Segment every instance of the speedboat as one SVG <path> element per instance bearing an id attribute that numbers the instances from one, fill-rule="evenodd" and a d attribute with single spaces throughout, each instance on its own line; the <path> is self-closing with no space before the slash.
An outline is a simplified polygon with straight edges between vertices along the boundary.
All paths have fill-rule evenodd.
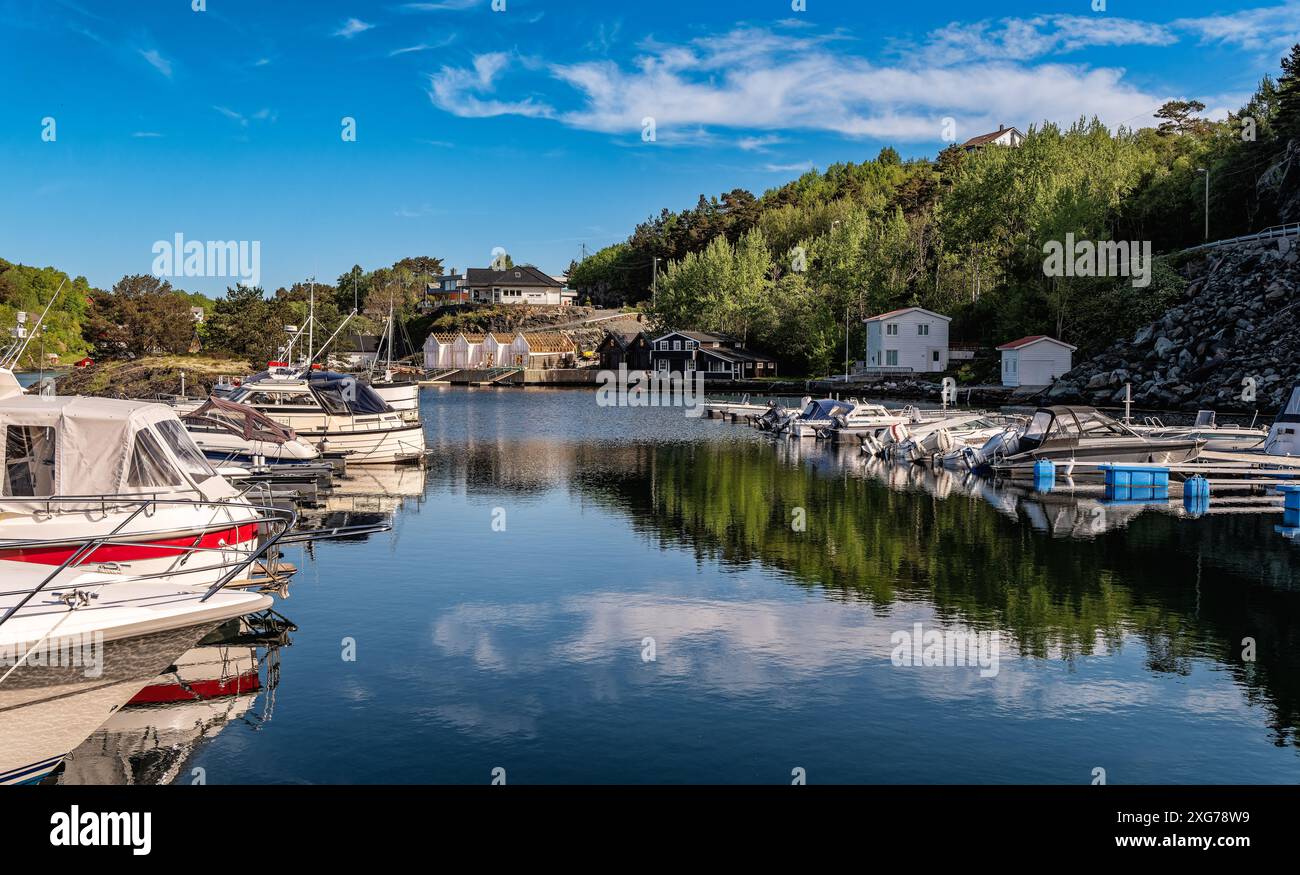
<path id="1" fill-rule="evenodd" d="M 276 422 L 289 428 L 323 453 L 342 454 L 349 464 L 370 464 L 415 461 L 425 457 L 425 441 L 422 423 L 404 418 L 370 387 L 356 377 L 335 372 L 311 370 L 301 375 L 281 370 L 264 372 L 243 382 L 228 400 L 250 406 Z"/>
<path id="2" fill-rule="evenodd" d="M 815 437 L 824 431 L 836 428 L 885 428 L 891 425 L 909 422 L 907 416 L 892 413 L 880 405 L 860 402 L 855 399 L 844 400 L 822 399 L 808 401 L 802 410 L 787 417 L 774 431 L 786 433 L 798 438 Z"/>
<path id="3" fill-rule="evenodd" d="M 1191 425 L 1167 426 L 1157 420 L 1147 426 L 1136 430 L 1149 439 L 1164 440 L 1176 438 L 1191 438 L 1205 441 L 1205 450 L 1245 450 L 1261 448 L 1269 435 L 1269 430 L 1261 427 L 1223 425 L 1217 424 L 1215 411 L 1202 410 L 1198 412 L 1195 422 Z"/>
<path id="4" fill-rule="evenodd" d="M 1271 456 L 1300 456 L 1300 386 L 1295 386 L 1292 391 L 1287 404 L 1279 414 L 1270 428 L 1262 448 L 1265 453 Z"/>
<path id="5" fill-rule="evenodd" d="M 1019 438 L 1016 453 L 1005 458 L 1006 465 L 1043 460 L 1062 462 L 1075 461 L 1089 463 L 1146 463 L 1175 464 L 1193 461 L 1200 455 L 1205 445 L 1204 440 L 1188 437 L 1157 439 L 1140 434 L 1130 427 L 1090 407 L 1082 406 L 1052 406 L 1039 408 Z"/>
<path id="6" fill-rule="evenodd" d="M 314 446 L 298 438 L 295 432 L 249 406 L 222 399 L 214 396 L 197 409 L 186 413 L 181 418 L 187 431 L 208 459 L 216 463 L 281 464 L 305 464 L 319 459 L 321 454 Z"/>

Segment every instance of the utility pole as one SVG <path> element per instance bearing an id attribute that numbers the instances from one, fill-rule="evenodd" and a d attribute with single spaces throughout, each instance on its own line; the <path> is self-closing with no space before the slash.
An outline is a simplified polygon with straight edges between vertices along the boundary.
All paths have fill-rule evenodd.
<path id="1" fill-rule="evenodd" d="M 1207 243 L 1210 239 L 1209 217 L 1210 205 L 1210 171 L 1208 167 L 1203 168 L 1198 168 L 1196 172 L 1204 174 L 1205 178 L 1205 223 L 1204 238 Z"/>
<path id="2" fill-rule="evenodd" d="M 846 302 L 845 340 L 845 382 L 847 387 L 849 376 L 849 358 L 850 354 L 849 339 L 849 330 L 850 304 Z"/>

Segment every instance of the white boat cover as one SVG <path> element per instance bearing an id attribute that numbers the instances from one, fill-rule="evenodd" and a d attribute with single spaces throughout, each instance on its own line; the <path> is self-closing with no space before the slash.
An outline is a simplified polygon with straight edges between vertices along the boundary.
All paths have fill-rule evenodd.
<path id="1" fill-rule="evenodd" d="M 17 396 L 24 394 L 24 390 L 11 370 L 0 368 L 0 399 L 4 399 Z"/>
<path id="2" fill-rule="evenodd" d="M 0 501 L 58 496 L 100 496 L 192 492 L 196 489 L 212 501 L 237 495 L 236 490 L 213 473 L 202 459 L 202 453 L 195 447 L 172 409 L 160 404 L 97 398 L 20 396 L 0 400 Z"/>

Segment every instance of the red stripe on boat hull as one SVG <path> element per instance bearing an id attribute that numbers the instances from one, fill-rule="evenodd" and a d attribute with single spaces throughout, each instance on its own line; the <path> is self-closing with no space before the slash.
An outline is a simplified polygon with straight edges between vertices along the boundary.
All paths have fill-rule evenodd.
<path id="1" fill-rule="evenodd" d="M 98 548 L 78 562 L 77 566 L 113 562 L 120 563 L 160 558 L 170 558 L 183 555 L 189 547 L 216 549 L 222 547 L 233 547 L 256 541 L 258 524 L 249 524 L 206 533 L 199 537 L 193 535 L 131 544 L 107 544 Z M 83 546 L 64 543 L 43 547 L 0 550 L 0 560 L 61 566 Z"/>
<path id="2" fill-rule="evenodd" d="M 253 669 L 245 673 L 225 680 L 215 679 L 187 682 L 183 685 L 178 683 L 168 684 L 158 684 L 147 686 L 134 696 L 127 704 L 156 704 L 200 700 L 260 690 L 260 677 L 257 669 Z"/>

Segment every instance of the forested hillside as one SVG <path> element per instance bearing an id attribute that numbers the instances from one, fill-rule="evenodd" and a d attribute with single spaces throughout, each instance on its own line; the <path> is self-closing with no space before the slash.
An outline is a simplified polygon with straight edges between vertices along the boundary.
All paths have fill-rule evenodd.
<path id="1" fill-rule="evenodd" d="M 812 374 L 828 372 L 844 355 L 845 324 L 851 326 L 850 350 L 861 357 L 861 318 L 901 306 L 921 305 L 953 316 L 952 338 L 992 344 L 1025 334 L 1048 333 L 1078 345 L 1085 354 L 1107 345 L 1128 325 L 1150 321 L 1182 292 L 1183 281 L 1159 262 L 1149 287 L 1135 289 L 1130 281 L 1088 277 L 1047 277 L 1043 269 L 1043 245 L 1071 233 L 1081 240 L 1151 241 L 1156 254 L 1176 251 L 1204 240 L 1205 168 L 1210 172 L 1210 238 L 1218 239 L 1300 219 L 1300 193 L 1292 189 L 1300 170 L 1287 143 L 1300 139 L 1300 45 L 1283 62 L 1279 80 L 1265 75 L 1249 103 L 1218 122 L 1204 119 L 1202 103 L 1172 100 L 1157 111 L 1158 127 L 1111 130 L 1095 120 L 1082 119 L 1065 129 L 1049 123 L 1030 127 L 1021 148 L 990 147 L 968 153 L 953 145 L 931 160 L 903 161 L 888 147 L 871 161 L 837 164 L 755 197 L 739 188 L 680 212 L 666 210 L 638 226 L 626 241 L 604 249 L 571 268 L 570 283 L 596 302 L 641 302 L 660 325 L 729 332 L 778 354 L 790 368 Z M 659 259 L 657 292 L 650 301 L 654 259 Z"/>

